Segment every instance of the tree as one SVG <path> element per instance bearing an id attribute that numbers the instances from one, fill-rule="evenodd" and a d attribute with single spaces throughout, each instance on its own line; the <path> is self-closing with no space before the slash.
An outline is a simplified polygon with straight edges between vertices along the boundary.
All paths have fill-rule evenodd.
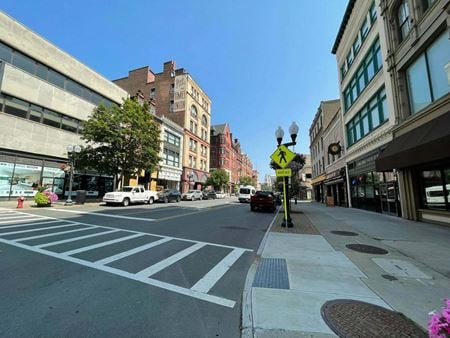
<path id="1" fill-rule="evenodd" d="M 119 185 L 119 181 L 123 185 L 124 177 L 134 175 L 143 171 L 153 172 L 159 162 L 160 134 L 159 126 L 154 121 L 149 112 L 147 103 L 143 105 L 133 99 L 125 99 L 121 106 L 114 105 L 108 108 L 101 104 L 95 108 L 89 119 L 83 123 L 82 139 L 88 144 L 79 156 L 79 165 L 96 170 L 102 173 L 112 175 L 116 178 L 116 189 Z"/>
<path id="2" fill-rule="evenodd" d="M 206 182 L 206 185 L 211 185 L 213 186 L 215 190 L 222 191 L 224 186 L 228 184 L 229 180 L 229 176 L 227 172 L 223 169 L 219 169 L 212 171 Z"/>
<path id="3" fill-rule="evenodd" d="M 256 184 L 255 179 L 249 176 L 243 176 L 239 178 L 240 185 L 250 185 L 255 186 Z"/>

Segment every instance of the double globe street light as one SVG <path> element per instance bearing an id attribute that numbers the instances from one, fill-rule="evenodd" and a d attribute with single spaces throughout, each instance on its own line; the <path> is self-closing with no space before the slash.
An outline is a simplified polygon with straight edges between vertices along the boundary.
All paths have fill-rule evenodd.
<path id="1" fill-rule="evenodd" d="M 81 146 L 77 145 L 68 145 L 66 149 L 67 149 L 68 156 L 70 169 L 69 184 L 69 188 L 68 197 L 65 203 L 65 205 L 72 205 L 73 203 L 71 196 L 72 197 L 73 174 L 74 173 L 75 165 L 75 158 L 77 153 L 78 155 L 81 151 Z"/>
<path id="2" fill-rule="evenodd" d="M 290 199 L 289 184 L 288 177 L 283 177 L 284 181 L 285 191 L 285 197 L 284 195 L 286 213 L 284 214 L 286 215 L 281 225 L 284 227 L 293 227 L 292 220 L 290 216 Z M 298 125 L 293 121 L 289 128 L 289 132 L 291 137 L 291 142 L 282 144 L 287 147 L 296 145 L 296 140 L 298 133 L 299 129 Z M 282 143 L 284 134 L 284 130 L 280 126 L 275 130 L 275 136 L 279 147 Z"/>

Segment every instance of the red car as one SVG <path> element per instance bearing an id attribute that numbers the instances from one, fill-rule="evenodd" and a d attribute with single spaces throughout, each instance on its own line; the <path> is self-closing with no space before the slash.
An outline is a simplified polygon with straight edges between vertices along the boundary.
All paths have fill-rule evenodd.
<path id="1" fill-rule="evenodd" d="M 271 191 L 256 191 L 255 195 L 251 196 L 250 205 L 250 209 L 251 211 L 262 210 L 268 210 L 272 212 L 276 211 L 276 199 L 274 195 Z"/>

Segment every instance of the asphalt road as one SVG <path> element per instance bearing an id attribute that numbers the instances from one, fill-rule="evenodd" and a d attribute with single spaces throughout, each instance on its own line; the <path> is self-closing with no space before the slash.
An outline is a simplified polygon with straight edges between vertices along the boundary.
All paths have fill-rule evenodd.
<path id="1" fill-rule="evenodd" d="M 239 337 L 241 298 L 246 275 L 266 230 L 272 221 L 275 214 L 249 212 L 249 206 L 228 200 L 220 200 L 132 206 L 127 208 L 119 207 L 76 207 L 27 210 L 24 214 L 0 208 L 0 337 L 84 337 L 89 336 L 126 337 Z"/>

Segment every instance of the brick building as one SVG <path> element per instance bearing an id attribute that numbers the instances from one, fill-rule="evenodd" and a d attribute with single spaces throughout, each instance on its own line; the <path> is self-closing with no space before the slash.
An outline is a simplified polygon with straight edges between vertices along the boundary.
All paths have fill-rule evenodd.
<path id="1" fill-rule="evenodd" d="M 129 71 L 129 76 L 112 81 L 131 93 L 142 92 L 145 100 L 154 101 L 157 116 L 164 116 L 178 124 L 184 129 L 183 144 L 182 165 L 181 188 L 183 192 L 189 189 L 202 189 L 207 179 L 209 171 L 209 162 L 210 146 L 209 141 L 211 100 L 186 70 L 182 68 L 177 69 L 174 61 L 165 62 L 161 73 L 154 73 L 148 66 Z"/>
<path id="2" fill-rule="evenodd" d="M 250 159 L 247 154 L 242 154 L 240 144 L 236 137 L 234 140 L 228 124 L 219 124 L 211 127 L 211 171 L 218 169 L 224 169 L 229 175 L 229 184 L 226 192 L 231 193 L 234 191 L 235 187 L 239 185 L 240 177 L 247 176 L 254 178 L 257 183 L 258 175 L 257 170 L 254 170 Z"/>

